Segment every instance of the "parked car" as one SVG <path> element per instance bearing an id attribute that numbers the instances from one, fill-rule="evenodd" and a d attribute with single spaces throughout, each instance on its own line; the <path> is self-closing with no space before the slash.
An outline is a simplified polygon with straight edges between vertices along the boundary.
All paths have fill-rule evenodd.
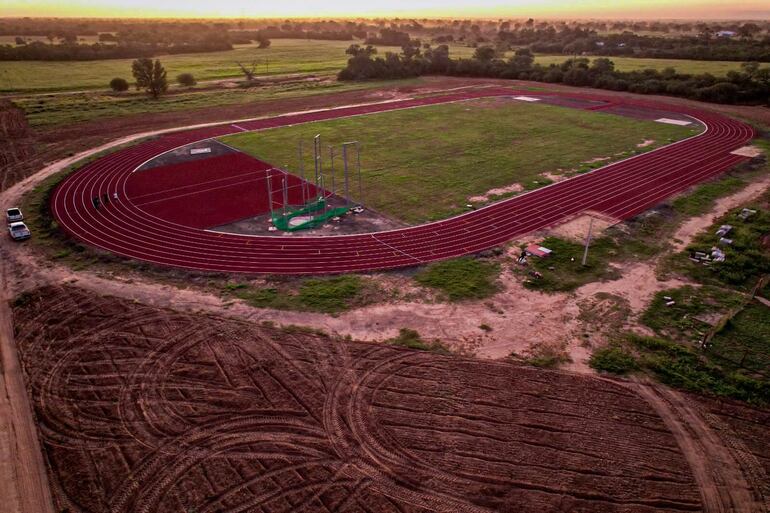
<path id="1" fill-rule="evenodd" d="M 9 225 L 9 232 L 12 239 L 18 241 L 28 239 L 31 237 L 31 232 L 23 222 L 14 222 Z"/>
<path id="2" fill-rule="evenodd" d="M 18 222 L 23 220 L 23 215 L 20 209 L 15 207 L 7 209 L 6 215 L 7 223 L 10 224 L 14 222 Z"/>

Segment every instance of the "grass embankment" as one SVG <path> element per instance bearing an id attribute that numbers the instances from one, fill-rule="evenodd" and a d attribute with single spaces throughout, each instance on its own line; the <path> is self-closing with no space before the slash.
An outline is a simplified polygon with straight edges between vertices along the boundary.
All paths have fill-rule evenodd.
<path id="1" fill-rule="evenodd" d="M 610 157 L 616 160 L 640 150 L 636 146 L 646 140 L 654 140 L 657 144 L 646 147 L 644 151 L 693 134 L 693 129 L 631 119 L 604 113 L 590 112 L 546 105 L 534 105 L 502 99 L 485 99 L 353 117 L 233 135 L 223 139 L 226 143 L 274 164 L 297 170 L 297 143 L 301 138 L 305 142 L 304 169 L 312 169 L 312 138 L 320 133 L 324 147 L 352 140 L 360 140 L 363 189 L 363 202 L 372 208 L 409 223 L 417 223 L 444 218 L 464 211 L 470 197 L 482 195 L 493 189 L 520 183 L 532 188 L 549 183 L 540 173 L 576 170 L 590 167 L 586 162 L 598 158 Z M 341 162 L 338 146 L 335 161 L 337 190 L 340 190 Z M 331 187 L 328 150 L 324 156 L 326 186 Z M 352 188 L 355 198 L 358 194 L 357 186 Z"/>
<path id="2" fill-rule="evenodd" d="M 244 282 L 226 284 L 223 288 L 224 296 L 240 298 L 251 306 L 286 310 L 309 311 L 336 314 L 346 310 L 368 304 L 378 292 L 376 285 L 371 281 L 356 275 L 344 275 L 328 278 L 310 278 L 281 280 L 276 278 L 264 285 L 256 286 Z"/>
<path id="3" fill-rule="evenodd" d="M 484 261 L 470 257 L 456 259 L 444 261 L 431 264 L 419 271 L 414 278 L 419 284 L 436 290 L 449 301 L 457 301 L 469 299 L 482 299 L 490 296 L 499 290 L 497 282 L 501 267 L 497 263 Z"/>
<path id="4" fill-rule="evenodd" d="M 680 59 L 664 59 L 608 56 L 610 60 L 614 62 L 616 70 L 625 72 L 640 71 L 647 69 L 653 69 L 661 71 L 667 68 L 674 68 L 678 73 L 689 74 L 696 74 L 709 73 L 716 76 L 725 76 L 728 71 L 741 71 L 741 62 L 731 61 L 707 61 Z M 539 64 L 546 66 L 552 64 L 560 64 L 574 56 L 568 55 L 537 55 L 535 61 Z M 591 61 L 599 57 L 590 57 Z"/>
<path id="5" fill-rule="evenodd" d="M 191 89 L 162 96 L 155 101 L 142 92 L 115 94 L 103 92 L 94 92 L 60 95 L 32 96 L 13 99 L 14 103 L 25 111 L 30 127 L 47 129 L 100 119 L 148 113 L 171 112 L 283 99 L 304 97 L 378 88 L 383 86 L 394 87 L 419 83 L 419 78 L 397 81 L 376 81 L 360 83 L 345 83 L 332 80 L 316 81 L 301 80 L 271 83 L 267 82 L 255 87 L 246 87 L 207 89 Z"/>
<path id="6" fill-rule="evenodd" d="M 716 364 L 705 354 L 697 349 L 659 338 L 627 334 L 624 338 L 594 352 L 589 364 L 596 370 L 618 374 L 623 374 L 639 370 L 649 372 L 666 385 L 692 392 L 735 399 L 758 405 L 770 405 L 770 382 L 766 379 L 758 379 L 727 366 Z"/>

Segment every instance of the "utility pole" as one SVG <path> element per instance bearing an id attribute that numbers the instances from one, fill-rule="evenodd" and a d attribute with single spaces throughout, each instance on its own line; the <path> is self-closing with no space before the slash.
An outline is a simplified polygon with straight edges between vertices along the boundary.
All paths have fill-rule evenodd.
<path id="1" fill-rule="evenodd" d="M 583 257 L 582 261 L 582 265 L 585 266 L 586 265 L 589 248 L 589 246 L 591 241 L 593 221 L 593 217 L 590 217 L 590 222 L 587 237 L 586 236 L 585 248 Z"/>

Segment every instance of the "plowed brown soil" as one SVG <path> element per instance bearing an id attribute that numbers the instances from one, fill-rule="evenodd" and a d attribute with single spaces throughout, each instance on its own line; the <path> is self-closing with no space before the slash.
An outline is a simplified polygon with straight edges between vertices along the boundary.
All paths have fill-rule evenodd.
<path id="1" fill-rule="evenodd" d="M 302 332 L 290 333 L 214 316 L 183 314 L 111 298 L 100 298 L 71 287 L 48 287 L 22 297 L 14 309 L 15 331 L 58 506 L 80 512 L 298 512 L 303 511 L 440 512 L 669 512 L 702 510 L 699 488 L 675 438 L 651 406 L 630 388 L 596 378 L 402 349 L 380 344 L 351 343 Z"/>

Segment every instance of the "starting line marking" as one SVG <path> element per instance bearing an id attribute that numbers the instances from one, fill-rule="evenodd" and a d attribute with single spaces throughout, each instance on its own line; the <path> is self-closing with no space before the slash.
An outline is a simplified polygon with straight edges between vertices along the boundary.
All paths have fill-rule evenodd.
<path id="1" fill-rule="evenodd" d="M 528 102 L 534 102 L 541 101 L 539 100 L 541 99 L 532 97 L 526 96 L 514 96 L 513 99 Z"/>
<path id="2" fill-rule="evenodd" d="M 231 124 L 231 126 L 245 132 L 245 131 L 249 131 L 248 130 L 240 126 L 235 124 Z"/>
<path id="3" fill-rule="evenodd" d="M 681 120 L 666 118 L 660 118 L 655 120 L 657 122 L 663 123 L 684 126 L 689 125 L 692 123 L 689 121 Z"/>

